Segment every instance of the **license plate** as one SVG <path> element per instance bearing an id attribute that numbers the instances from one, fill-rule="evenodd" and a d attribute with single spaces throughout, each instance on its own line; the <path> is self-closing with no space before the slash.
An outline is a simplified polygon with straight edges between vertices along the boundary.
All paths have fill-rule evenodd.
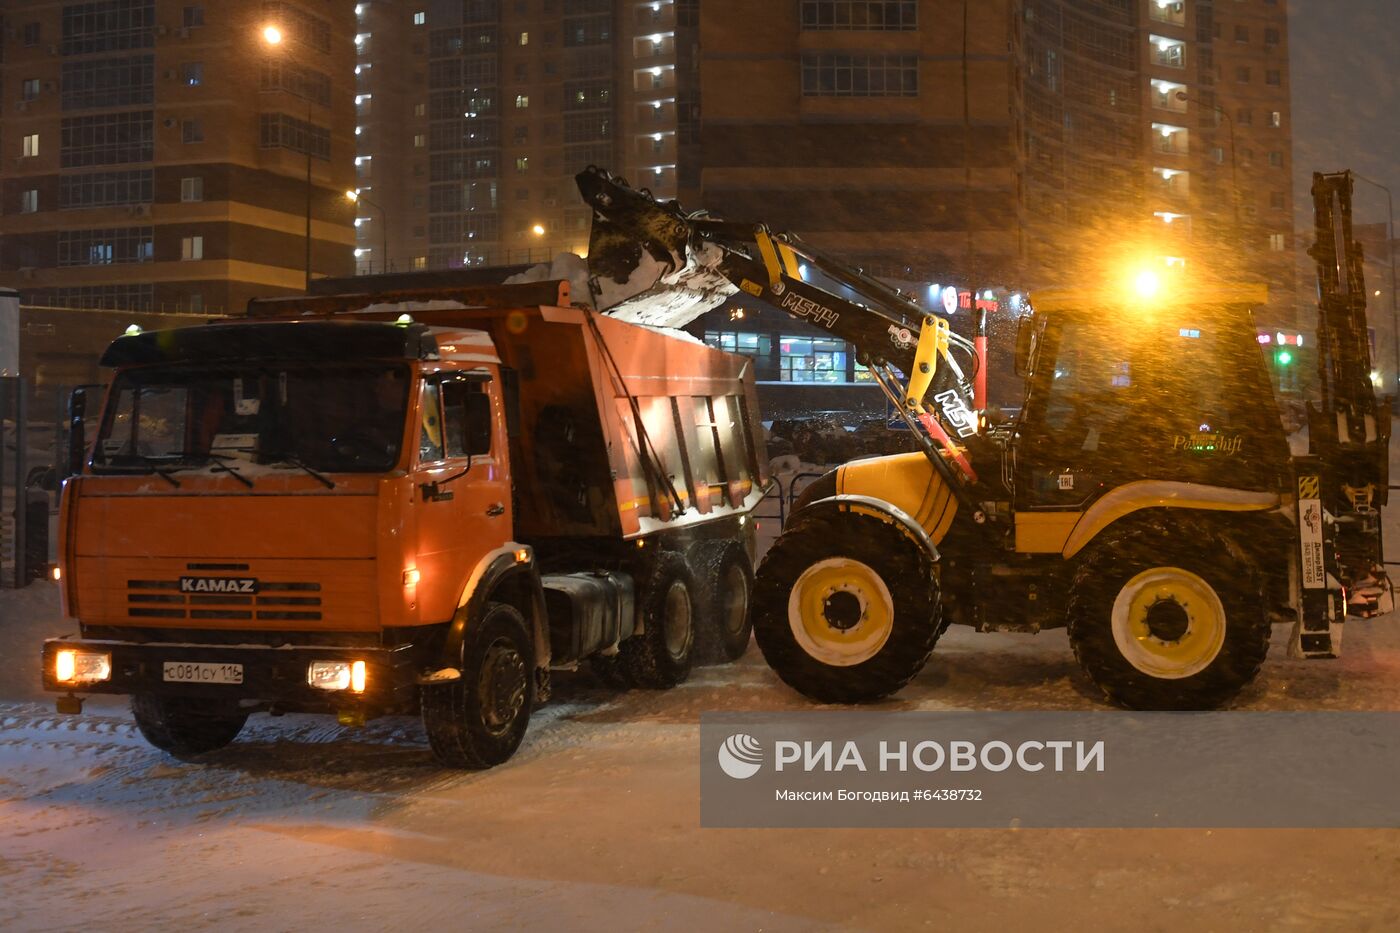
<path id="1" fill-rule="evenodd" d="M 164 662 L 163 679 L 167 682 L 224 684 L 243 684 L 243 665 L 226 663 L 174 662 Z"/>

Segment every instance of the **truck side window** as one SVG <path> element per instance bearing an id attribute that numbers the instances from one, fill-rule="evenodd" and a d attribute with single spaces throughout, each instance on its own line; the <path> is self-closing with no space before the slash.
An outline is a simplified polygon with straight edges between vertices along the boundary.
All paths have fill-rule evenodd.
<path id="1" fill-rule="evenodd" d="M 432 462 L 442 460 L 444 455 L 440 388 L 436 382 L 426 382 L 423 387 L 421 407 L 421 422 L 419 456 L 420 462 Z"/>
<path id="2" fill-rule="evenodd" d="M 442 392 L 446 452 L 448 457 L 462 457 L 488 454 L 491 447 L 491 420 L 490 397 L 483 382 L 462 380 L 443 381 Z"/>

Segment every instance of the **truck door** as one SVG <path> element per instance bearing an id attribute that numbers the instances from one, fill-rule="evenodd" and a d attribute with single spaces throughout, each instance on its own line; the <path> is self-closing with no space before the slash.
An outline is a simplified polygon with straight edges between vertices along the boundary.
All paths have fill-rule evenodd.
<path id="1" fill-rule="evenodd" d="M 490 553 L 512 538 L 511 490 L 499 383 L 483 370 L 463 373 L 440 373 L 425 378 L 421 386 L 419 440 L 414 479 L 417 535 L 418 602 L 419 618 L 424 624 L 450 619 L 473 569 Z"/>

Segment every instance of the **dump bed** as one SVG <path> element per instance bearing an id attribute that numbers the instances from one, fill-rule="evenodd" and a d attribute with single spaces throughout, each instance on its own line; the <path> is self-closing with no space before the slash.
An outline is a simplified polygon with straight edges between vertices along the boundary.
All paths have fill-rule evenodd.
<path id="1" fill-rule="evenodd" d="M 624 322 L 567 304 L 567 282 L 552 287 L 560 304 L 511 304 L 510 296 L 540 298 L 541 284 L 478 290 L 454 300 L 443 294 L 410 294 L 255 302 L 250 317 L 319 316 L 390 318 L 409 312 L 415 321 L 439 330 L 442 345 L 465 329 L 487 332 L 507 370 L 507 394 L 515 397 L 511 445 L 517 535 L 523 539 L 633 537 L 750 511 L 761 498 L 769 478 L 750 359 L 711 348 L 680 332 L 666 332 Z"/>

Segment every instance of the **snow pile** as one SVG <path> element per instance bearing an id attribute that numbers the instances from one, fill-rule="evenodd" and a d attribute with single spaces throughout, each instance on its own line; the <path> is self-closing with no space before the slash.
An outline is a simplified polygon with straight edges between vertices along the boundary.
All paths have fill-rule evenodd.
<path id="1" fill-rule="evenodd" d="M 0 591 L 0 701 L 35 701 L 48 699 L 41 686 L 41 654 L 44 639 L 76 633 L 77 624 L 62 615 L 58 585 L 42 580 L 23 589 Z"/>
<path id="2" fill-rule="evenodd" d="M 572 253 L 559 253 L 551 263 L 542 263 L 534 266 L 522 273 L 507 278 L 503 284 L 524 284 L 545 281 L 567 280 L 570 284 L 572 299 L 575 303 L 591 305 L 592 301 L 589 283 L 589 270 L 585 259 Z"/>

